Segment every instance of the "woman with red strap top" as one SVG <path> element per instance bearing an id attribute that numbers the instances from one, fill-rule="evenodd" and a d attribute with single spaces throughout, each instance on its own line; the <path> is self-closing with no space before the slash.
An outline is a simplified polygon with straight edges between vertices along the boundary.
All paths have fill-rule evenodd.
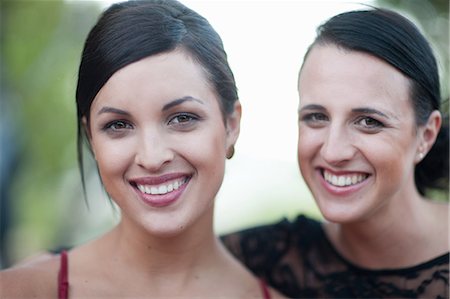
<path id="1" fill-rule="evenodd" d="M 78 116 L 78 147 L 82 174 L 83 141 L 87 143 L 96 162 L 105 190 L 121 211 L 120 223 L 106 234 L 91 242 L 54 257 L 5 271 L 1 274 L 2 298 L 107 298 L 166 298 L 173 297 L 196 298 L 263 298 L 280 297 L 277 293 L 255 277 L 230 255 L 213 233 L 213 218 L 214 200 L 223 180 L 226 158 L 232 157 L 240 126 L 241 109 L 232 72 L 229 67 L 220 37 L 203 17 L 175 0 L 157 0 L 153 1 L 132 1 L 115 4 L 105 11 L 87 37 L 80 65 L 76 97 Z"/>

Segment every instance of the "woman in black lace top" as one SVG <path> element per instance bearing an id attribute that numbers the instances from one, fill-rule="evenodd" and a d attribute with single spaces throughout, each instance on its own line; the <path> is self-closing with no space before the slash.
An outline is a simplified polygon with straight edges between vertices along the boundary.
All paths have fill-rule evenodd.
<path id="1" fill-rule="evenodd" d="M 290 297 L 323 298 L 449 298 L 449 257 L 448 204 L 438 203 L 425 198 L 425 192 L 431 188 L 448 188 L 448 127 L 444 126 L 440 110 L 440 86 L 436 61 L 428 42 L 412 23 L 395 12 L 378 9 L 365 11 L 352 11 L 335 16 L 318 28 L 318 36 L 307 52 L 299 77 L 299 131 L 298 158 L 301 172 L 324 218 L 323 223 L 301 216 L 292 222 L 284 221 L 276 224 L 259 227 L 223 237 L 224 242 L 233 253 L 258 275 Z"/>

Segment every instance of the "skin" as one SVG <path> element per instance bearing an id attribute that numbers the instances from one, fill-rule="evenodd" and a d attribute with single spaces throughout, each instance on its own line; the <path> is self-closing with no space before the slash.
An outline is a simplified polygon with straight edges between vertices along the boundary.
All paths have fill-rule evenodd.
<path id="1" fill-rule="evenodd" d="M 325 229 L 331 241 L 342 255 L 354 263 L 367 268 L 391 268 L 411 266 L 435 257 L 448 251 L 448 233 L 448 206 L 425 200 L 417 191 L 414 181 L 414 167 L 422 158 L 420 153 L 426 154 L 434 143 L 441 124 L 441 114 L 437 111 L 433 112 L 424 126 L 416 127 L 413 108 L 409 95 L 409 80 L 393 67 L 381 60 L 365 53 L 340 49 L 333 45 L 315 45 L 305 61 L 299 77 L 299 127 L 298 160 L 302 175 L 312 193 L 326 221 Z M 411 245 L 415 248 L 414 252 L 410 251 Z"/>
<path id="2" fill-rule="evenodd" d="M 213 90 L 209 87 L 201 68 L 195 64 L 183 53 L 176 52 L 169 55 L 164 54 L 153 56 L 128 66 L 114 74 L 97 95 L 91 107 L 91 117 L 89 125 L 90 141 L 105 189 L 122 210 L 122 220 L 121 227 L 135 231 L 142 227 L 146 236 L 169 237 L 177 234 L 200 221 L 202 225 L 211 225 L 213 200 L 223 180 L 226 151 L 236 141 L 239 128 L 237 114 L 228 117 L 225 125 L 223 121 L 218 99 Z M 173 181 L 182 178 L 188 178 L 182 197 L 173 204 L 166 207 L 152 207 L 143 203 L 135 186 L 135 180 L 158 177 L 177 174 Z"/>
<path id="3" fill-rule="evenodd" d="M 70 298 L 133 297 L 150 297 L 154 298 L 187 297 L 262 298 L 262 293 L 257 279 L 231 257 L 213 234 L 213 216 L 214 198 L 223 180 L 226 152 L 237 141 L 241 111 L 239 102 L 235 103 L 234 112 L 224 118 L 217 95 L 207 80 L 202 68 L 180 49 L 172 52 L 152 56 L 131 64 L 116 72 L 102 88 L 92 103 L 90 122 L 84 122 L 105 189 L 121 210 L 121 221 L 113 230 L 96 240 L 71 250 L 69 254 Z M 58 257 L 47 257 L 26 266 L 3 272 L 1 279 L 12 286 L 6 291 L 8 297 L 33 296 L 43 298 L 54 297 L 56 290 L 56 276 L 59 266 Z M 175 181 L 181 182 L 181 187 L 164 195 L 146 195 L 138 188 L 139 184 L 157 188 Z M 35 277 L 36 272 L 43 270 L 47 276 Z M 24 277 L 30 281 L 26 286 L 19 284 Z M 273 297 L 280 295 L 271 290 Z M 47 286 L 38 289 L 36 285 Z"/>

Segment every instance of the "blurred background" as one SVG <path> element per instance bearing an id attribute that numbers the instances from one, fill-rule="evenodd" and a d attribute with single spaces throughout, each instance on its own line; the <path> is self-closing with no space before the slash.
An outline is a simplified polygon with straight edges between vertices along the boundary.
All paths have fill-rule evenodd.
<path id="1" fill-rule="evenodd" d="M 88 200 L 84 200 L 76 158 L 76 125 L 75 92 L 78 66 L 84 40 L 99 14 L 114 1 L 41 1 L 1 0 L 0 5 L 1 18 L 0 49 L 1 80 L 0 99 L 0 192 L 0 266 L 4 268 L 37 252 L 83 243 L 110 229 L 119 220 L 119 213 L 112 207 L 100 185 L 94 163 L 90 161 L 86 169 Z M 337 13 L 370 5 L 395 9 L 415 21 L 429 39 L 439 59 L 443 97 L 449 99 L 449 0 L 406 0 L 316 1 L 213 1 L 182 0 L 182 2 L 206 17 L 221 36 L 237 81 L 243 110 L 241 133 L 234 158 L 227 162 L 226 176 L 216 202 L 215 230 L 219 234 L 260 224 L 293 218 L 302 213 L 320 219 L 320 215 L 299 173 L 296 158 L 297 128 L 297 74 L 307 47 L 315 38 L 315 27 Z M 448 200 L 448 193 L 439 195 Z"/>

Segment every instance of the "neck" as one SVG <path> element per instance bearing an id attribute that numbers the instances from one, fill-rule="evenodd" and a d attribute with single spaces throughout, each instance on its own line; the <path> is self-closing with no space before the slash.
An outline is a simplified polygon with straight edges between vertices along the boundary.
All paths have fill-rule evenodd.
<path id="1" fill-rule="evenodd" d="M 104 296 L 125 297 L 148 297 L 150 293 L 152 298 L 185 297 L 201 297 L 207 294 L 232 294 L 241 293 L 242 289 L 236 290 L 231 286 L 236 285 L 253 285 L 255 280 L 229 255 L 220 242 L 214 235 L 212 225 L 212 207 L 211 211 L 183 230 L 170 236 L 150 232 L 130 222 L 123 218 L 120 224 L 102 238 L 76 249 L 72 254 L 72 262 L 81 265 L 72 267 L 78 273 L 72 272 L 74 297 L 90 297 L 94 294 L 104 294 Z"/>
<path id="2" fill-rule="evenodd" d="M 181 268 L 186 267 L 190 264 L 202 261 L 216 251 L 217 244 L 212 227 L 212 217 L 205 217 L 205 219 L 200 219 L 199 223 L 193 224 L 190 228 L 186 229 L 182 232 L 169 236 L 165 236 L 153 235 L 123 218 L 121 222 L 111 233 L 111 243 L 109 248 L 114 248 L 114 255 L 122 257 L 125 263 L 131 264 L 143 269 L 158 269 L 178 267 Z M 207 255 L 202 253 L 208 252 Z"/>
<path id="3" fill-rule="evenodd" d="M 123 296 L 130 296 L 130 282 L 133 286 L 133 296 L 142 297 L 146 294 L 152 294 L 153 298 L 178 296 L 189 293 L 201 293 L 200 289 L 211 284 L 209 280 L 216 281 L 217 269 L 223 269 L 223 255 L 220 243 L 212 234 L 193 241 L 181 236 L 163 240 L 149 240 L 145 241 L 133 239 L 113 231 L 112 245 L 108 246 L 110 253 L 105 257 L 105 261 L 108 280 L 109 285 L 114 284 L 114 288 L 108 287 L 109 291 L 114 290 L 116 294 L 122 290 L 128 290 Z M 122 230 L 119 226 L 116 230 Z"/>
<path id="4" fill-rule="evenodd" d="M 327 223 L 325 229 L 331 241 L 336 248 L 346 259 L 359 266 L 371 269 L 403 268 L 412 266 L 429 260 L 448 251 L 448 247 L 441 241 L 437 245 L 435 234 L 429 232 L 437 232 L 435 213 L 436 209 L 417 194 L 417 196 L 403 198 L 396 203 L 395 199 L 387 204 L 398 206 L 394 208 L 387 206 L 381 211 L 364 220 L 345 224 Z M 442 240 L 442 230 L 439 230 L 439 238 Z M 447 226 L 443 222 L 441 226 Z"/>

